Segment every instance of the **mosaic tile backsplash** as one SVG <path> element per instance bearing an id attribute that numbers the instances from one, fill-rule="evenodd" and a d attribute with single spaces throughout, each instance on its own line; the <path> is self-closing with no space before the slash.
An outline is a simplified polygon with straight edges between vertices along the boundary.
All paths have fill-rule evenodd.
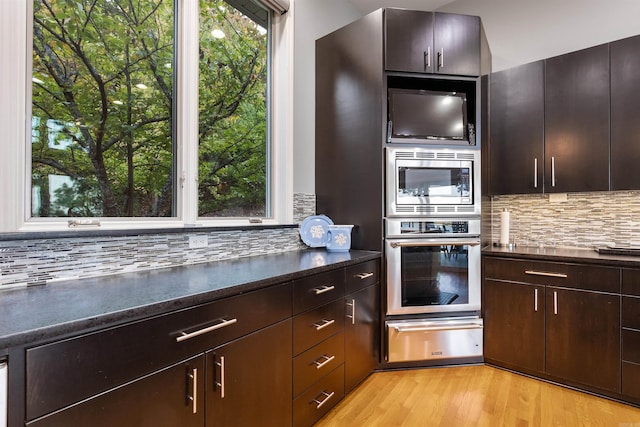
<path id="1" fill-rule="evenodd" d="M 523 195 L 493 196 L 491 204 L 491 242 L 498 242 L 500 231 L 500 212 L 506 208 L 510 213 L 510 241 L 523 246 L 558 246 L 591 248 L 607 245 L 640 245 L 640 191 L 621 191 L 617 192 L 566 193 L 566 201 L 552 201 L 548 195 Z"/>
<path id="2" fill-rule="evenodd" d="M 307 248 L 300 240 L 298 228 L 273 228 L 275 229 L 210 231 L 183 233 L 149 234 L 139 236 L 74 238 L 6 241 L 0 242 L 0 290 L 19 286 L 44 284 L 62 280 L 83 278 L 191 264 L 296 250 Z M 296 193 L 294 197 L 294 222 L 299 223 L 307 216 L 315 214 L 315 195 Z M 189 236 L 207 236 L 208 247 L 189 250 Z"/>

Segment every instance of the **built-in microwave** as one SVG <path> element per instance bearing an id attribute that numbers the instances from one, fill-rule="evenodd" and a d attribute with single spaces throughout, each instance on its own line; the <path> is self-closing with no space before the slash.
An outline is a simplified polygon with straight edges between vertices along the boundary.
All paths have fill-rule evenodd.
<path id="1" fill-rule="evenodd" d="M 419 147 L 389 147 L 386 151 L 387 162 L 386 167 L 386 213 L 387 217 L 420 216 L 480 216 L 480 189 L 475 187 L 480 181 L 480 151 L 476 149 L 446 149 L 430 149 Z"/>

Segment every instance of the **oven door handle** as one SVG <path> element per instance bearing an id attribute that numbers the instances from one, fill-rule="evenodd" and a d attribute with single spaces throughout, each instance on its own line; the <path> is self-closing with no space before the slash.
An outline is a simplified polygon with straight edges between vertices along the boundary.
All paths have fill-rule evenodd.
<path id="1" fill-rule="evenodd" d="M 430 246 L 436 246 L 449 245 L 460 246 L 464 245 L 471 246 L 479 246 L 480 242 L 476 240 L 462 241 L 464 240 L 455 240 L 439 239 L 441 240 L 421 241 L 407 241 L 397 242 L 393 241 L 389 243 L 392 248 L 405 247 Z"/>
<path id="2" fill-rule="evenodd" d="M 483 324 L 470 323 L 468 324 L 461 324 L 441 326 L 395 326 L 393 327 L 398 333 L 415 332 L 444 331 L 451 330 L 483 329 Z"/>

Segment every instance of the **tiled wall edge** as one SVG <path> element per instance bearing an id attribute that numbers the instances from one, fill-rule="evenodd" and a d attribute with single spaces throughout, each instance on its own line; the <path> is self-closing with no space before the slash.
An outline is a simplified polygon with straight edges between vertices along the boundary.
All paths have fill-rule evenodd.
<path id="1" fill-rule="evenodd" d="M 0 289 L 42 284 L 55 281 L 112 275 L 126 272 L 147 270 L 265 254 L 284 252 L 307 248 L 300 240 L 298 229 L 294 228 L 275 229 L 211 231 L 197 234 L 201 236 L 206 233 L 208 247 L 189 250 L 189 236 L 197 233 L 169 234 L 155 234 L 140 236 L 51 239 L 0 242 Z M 315 214 L 315 194 L 295 193 L 294 198 L 294 222 L 299 223 L 307 216 Z"/>
<path id="2" fill-rule="evenodd" d="M 491 242 L 498 242 L 500 231 L 500 213 L 506 208 L 510 213 L 510 241 L 522 246 L 555 246 L 591 248 L 607 245 L 615 245 L 640 244 L 640 191 L 619 191 L 611 192 L 568 193 L 563 201 L 564 195 L 550 197 L 546 194 L 495 196 L 491 199 Z"/>

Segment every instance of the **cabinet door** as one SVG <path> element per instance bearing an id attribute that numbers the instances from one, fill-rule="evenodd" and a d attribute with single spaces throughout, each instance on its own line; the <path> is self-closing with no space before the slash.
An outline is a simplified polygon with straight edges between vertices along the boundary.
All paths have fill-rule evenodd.
<path id="1" fill-rule="evenodd" d="M 179 363 L 85 401 L 31 422 L 25 424 L 29 427 L 60 427 L 81 426 L 102 427 L 125 426 L 138 427 L 201 427 L 204 423 L 204 356 L 199 356 L 184 362 Z"/>
<path id="2" fill-rule="evenodd" d="M 640 111 L 640 58 L 640 35 L 615 42 L 610 44 L 611 54 L 611 190 L 640 189 L 640 174 L 630 172 L 635 171 L 640 161 Z"/>
<path id="3" fill-rule="evenodd" d="M 348 393 L 378 366 L 380 354 L 379 285 L 375 284 L 346 297 L 345 342 L 345 391 Z"/>
<path id="4" fill-rule="evenodd" d="M 569 192 L 609 190 L 609 50 L 608 45 L 602 45 L 545 60 L 545 192 Z"/>
<path id="5" fill-rule="evenodd" d="M 546 294 L 546 369 L 548 374 L 557 377 L 606 390 L 620 392 L 620 355 L 620 296 L 616 295 L 551 287 L 547 287 Z"/>
<path id="6" fill-rule="evenodd" d="M 480 17 L 445 13 L 435 13 L 434 27 L 435 67 L 435 72 L 442 74 L 476 76 L 480 75 Z"/>
<path id="7" fill-rule="evenodd" d="M 484 281 L 484 356 L 488 361 L 502 363 L 512 368 L 516 367 L 535 372 L 544 373 L 545 337 L 545 311 L 544 286 L 519 284 L 489 280 Z"/>
<path id="8" fill-rule="evenodd" d="M 287 320 L 219 347 L 207 353 L 207 381 L 206 400 L 207 408 L 206 427 L 260 426 L 265 427 L 276 427 L 291 426 L 292 420 L 292 327 L 291 320 Z"/>
<path id="9" fill-rule="evenodd" d="M 490 79 L 490 121 L 489 155 L 490 159 L 490 177 L 489 190 L 490 194 L 515 194 L 538 193 L 543 192 L 544 140 L 544 61 L 539 61 L 491 74 Z"/>
<path id="10" fill-rule="evenodd" d="M 434 68 L 433 25 L 433 13 L 429 12 L 394 9 L 385 9 L 385 69 L 395 71 L 418 72 L 433 72 Z"/>

